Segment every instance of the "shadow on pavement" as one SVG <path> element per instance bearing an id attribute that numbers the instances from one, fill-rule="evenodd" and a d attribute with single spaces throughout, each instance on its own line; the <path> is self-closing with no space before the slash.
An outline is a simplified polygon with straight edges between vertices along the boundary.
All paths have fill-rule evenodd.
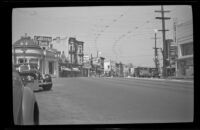
<path id="1" fill-rule="evenodd" d="M 34 90 L 35 93 L 42 92 L 54 91 L 52 89 L 48 90 L 38 89 L 40 90 Z"/>

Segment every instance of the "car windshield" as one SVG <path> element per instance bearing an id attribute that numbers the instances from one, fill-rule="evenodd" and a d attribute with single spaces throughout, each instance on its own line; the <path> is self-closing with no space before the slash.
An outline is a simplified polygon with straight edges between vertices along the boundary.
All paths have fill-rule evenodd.
<path id="1" fill-rule="evenodd" d="M 24 72 L 22 71 L 29 71 L 30 69 L 28 65 L 22 65 L 19 67 L 20 71 Z"/>
<path id="2" fill-rule="evenodd" d="M 187 5 L 171 5 L 125 6 L 84 6 L 54 7 L 14 8 L 12 17 L 13 63 L 18 64 L 25 64 L 20 67 L 21 76 L 26 82 L 31 81 L 29 76 L 34 78 L 38 76 L 43 77 L 39 81 L 39 87 L 41 91 L 34 93 L 36 97 L 40 111 L 40 124 L 54 124 L 113 124 L 136 123 L 157 123 L 192 122 L 194 118 L 194 99 L 193 35 L 193 6 Z"/>
<path id="3" fill-rule="evenodd" d="M 34 81 L 34 79 L 35 81 L 37 77 L 35 73 L 31 72 L 22 72 L 21 71 L 20 76 L 25 86 L 27 83 L 33 83 Z"/>

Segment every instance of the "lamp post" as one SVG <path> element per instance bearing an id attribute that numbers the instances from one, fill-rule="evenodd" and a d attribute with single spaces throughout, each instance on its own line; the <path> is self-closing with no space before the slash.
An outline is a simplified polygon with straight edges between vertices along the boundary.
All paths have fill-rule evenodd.
<path id="1" fill-rule="evenodd" d="M 45 74 L 45 62 L 46 50 L 43 50 L 43 55 L 44 59 L 43 66 L 43 74 Z"/>
<path id="2" fill-rule="evenodd" d="M 22 48 L 23 54 L 23 64 L 25 64 L 25 58 L 26 60 L 25 55 L 25 54 L 27 50 L 27 44 L 28 46 L 27 40 L 26 42 L 22 42 L 21 45 L 24 47 Z M 15 49 L 14 50 L 15 52 Z"/>

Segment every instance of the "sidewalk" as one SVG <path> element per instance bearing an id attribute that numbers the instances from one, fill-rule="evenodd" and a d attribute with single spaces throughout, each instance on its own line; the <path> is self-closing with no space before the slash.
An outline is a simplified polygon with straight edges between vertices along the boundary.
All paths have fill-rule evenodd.
<path id="1" fill-rule="evenodd" d="M 191 77 L 190 79 L 188 78 L 189 79 L 184 78 L 186 79 L 182 78 L 177 78 L 173 77 L 172 79 L 172 77 L 164 78 L 160 77 L 162 78 L 149 78 L 135 77 L 126 77 L 124 78 L 128 78 L 141 79 L 150 80 L 154 80 L 167 81 L 171 81 L 184 82 L 188 82 L 193 83 L 194 81 Z"/>

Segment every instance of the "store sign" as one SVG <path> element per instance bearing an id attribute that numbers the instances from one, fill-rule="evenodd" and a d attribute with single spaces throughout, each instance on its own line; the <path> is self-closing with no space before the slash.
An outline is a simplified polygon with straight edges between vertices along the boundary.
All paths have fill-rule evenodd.
<path id="1" fill-rule="evenodd" d="M 40 46 L 48 46 L 50 44 L 47 42 L 40 41 L 38 42 Z"/>
<path id="2" fill-rule="evenodd" d="M 34 40 L 41 41 L 51 42 L 52 41 L 52 37 L 40 36 L 34 36 Z"/>
<path id="3" fill-rule="evenodd" d="M 38 64 L 38 59 L 30 59 L 29 62 L 30 63 L 34 64 Z"/>
<path id="4" fill-rule="evenodd" d="M 34 36 L 34 40 L 37 41 L 38 45 L 43 46 L 47 46 L 50 44 L 48 43 L 52 41 L 52 37 L 42 36 Z"/>

